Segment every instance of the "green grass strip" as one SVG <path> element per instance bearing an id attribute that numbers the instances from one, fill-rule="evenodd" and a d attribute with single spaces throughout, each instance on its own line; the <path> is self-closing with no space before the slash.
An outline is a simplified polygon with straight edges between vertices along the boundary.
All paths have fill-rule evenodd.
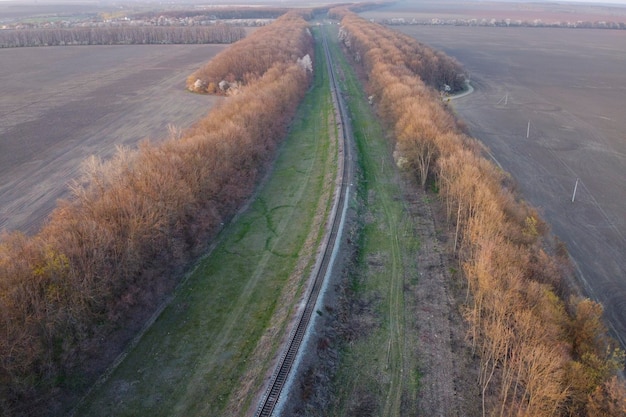
<path id="1" fill-rule="evenodd" d="M 341 363 L 335 382 L 336 401 L 327 414 L 332 416 L 361 415 L 402 416 L 415 411 L 419 381 L 418 360 L 414 352 L 414 335 L 410 330 L 414 323 L 406 314 L 407 306 L 411 301 L 405 293 L 405 285 L 415 281 L 417 273 L 415 260 L 420 238 L 415 236 L 413 219 L 408 215 L 396 167 L 391 156 L 393 150 L 366 97 L 363 88 L 354 71 L 341 52 L 335 40 L 331 45 L 335 63 L 340 67 L 340 77 L 352 120 L 361 174 L 358 184 L 358 194 L 361 205 L 359 217 L 361 224 L 360 248 L 357 271 L 352 271 L 351 282 L 356 297 L 362 300 L 361 305 L 370 305 L 356 319 L 368 332 L 349 346 L 345 346 L 341 356 Z M 330 39 L 336 39 L 336 26 L 326 28 L 331 32 Z"/>
<path id="2" fill-rule="evenodd" d="M 271 176 L 247 211 L 221 233 L 218 245 L 210 255 L 201 261 L 177 292 L 174 299 L 108 380 L 87 399 L 76 415 L 81 416 L 215 416 L 228 414 L 227 407 L 245 410 L 252 406 L 252 399 L 263 380 L 287 323 L 287 319 L 275 321 L 276 314 L 285 309 L 292 311 L 311 268 L 314 253 L 323 231 L 323 225 L 313 220 L 328 211 L 336 166 L 336 147 L 330 137 L 334 124 L 330 119 L 332 110 L 323 54 L 318 52 L 313 86 L 300 107 L 289 136 L 282 147 Z M 262 360 L 252 360 L 260 341 L 269 333 L 275 335 L 270 342 Z M 254 389 L 244 390 L 241 398 L 231 398 L 246 383 L 257 385 Z M 304 255 L 310 259 L 294 274 Z M 242 381 L 243 376 L 251 374 L 253 381 Z M 293 295 L 285 294 L 287 286 L 293 287 Z"/>

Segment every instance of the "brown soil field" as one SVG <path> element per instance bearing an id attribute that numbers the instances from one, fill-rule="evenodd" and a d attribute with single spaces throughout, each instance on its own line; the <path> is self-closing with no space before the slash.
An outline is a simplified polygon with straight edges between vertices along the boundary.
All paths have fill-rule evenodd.
<path id="1" fill-rule="evenodd" d="M 134 46 L 94 46 L 0 49 L 0 185 L 0 230 L 19 230 L 29 233 L 35 232 L 55 206 L 57 199 L 69 197 L 68 182 L 80 175 L 81 163 L 92 154 L 105 159 L 112 155 L 118 145 L 133 147 L 142 139 L 161 140 L 168 136 L 168 124 L 184 129 L 206 114 L 217 98 L 189 93 L 185 89 L 185 78 L 226 46 L 218 45 L 138 45 Z"/>
<path id="2" fill-rule="evenodd" d="M 30 4 L 20 0 L 8 1 L 0 1 L 0 24 L 8 22 L 19 21 L 23 19 L 31 19 L 35 20 L 41 17 L 49 17 L 59 19 L 90 13 L 92 14 L 101 11 L 109 11 L 113 7 L 104 8 L 94 3 L 84 2 L 80 2 L 61 4 L 57 4 L 60 2 L 31 2 Z"/>
<path id="3" fill-rule="evenodd" d="M 515 28 L 404 26 L 396 28 L 458 59 L 470 73 L 475 92 L 452 102 L 453 109 L 467 124 L 472 135 L 488 146 L 495 160 L 516 179 L 522 196 L 539 209 L 558 237 L 565 242 L 576 267 L 579 282 L 588 296 L 602 302 L 611 328 L 622 345 L 626 347 L 626 119 L 624 112 L 626 105 L 626 56 L 622 51 L 626 41 L 626 31 L 583 29 Z M 574 203 L 572 197 L 577 178 L 579 182 Z"/>

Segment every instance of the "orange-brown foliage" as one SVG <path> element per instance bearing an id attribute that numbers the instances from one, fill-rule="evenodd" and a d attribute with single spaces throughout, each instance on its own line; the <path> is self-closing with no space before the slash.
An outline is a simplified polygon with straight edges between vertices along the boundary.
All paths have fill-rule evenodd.
<path id="1" fill-rule="evenodd" d="M 435 178 L 454 236 L 451 249 L 458 255 L 468 286 L 468 300 L 465 313 L 469 326 L 469 339 L 480 358 L 479 381 L 482 390 L 483 414 L 526 416 L 585 415 L 585 405 L 591 394 L 595 395 L 590 407 L 607 409 L 606 388 L 602 392 L 596 391 L 620 366 L 622 354 L 613 348 L 601 319 L 602 310 L 597 303 L 584 299 L 568 305 L 556 294 L 563 293 L 561 279 L 562 267 L 543 249 L 547 228 L 534 209 L 518 199 L 508 187 L 510 180 L 505 173 L 483 156 L 479 143 L 463 134 L 435 91 L 445 85 L 458 89 L 465 80 L 457 63 L 405 36 L 359 18 L 344 8 L 335 8 L 330 13 L 342 17 L 340 38 L 354 61 L 364 67 L 377 111 L 394 135 L 398 165 L 411 170 L 424 186 L 431 175 Z"/>
<path id="2" fill-rule="evenodd" d="M 226 88 L 220 89 L 219 84 L 224 81 L 238 85 L 244 84 L 263 75 L 271 66 L 278 62 L 287 63 L 293 63 L 307 53 L 312 54 L 312 37 L 308 30 L 306 21 L 296 12 L 291 12 L 282 16 L 273 24 L 259 29 L 250 36 L 236 43 L 216 56 L 204 66 L 189 76 L 187 80 L 187 88 L 194 92 L 225 94 Z"/>
<path id="3" fill-rule="evenodd" d="M 590 397 L 587 406 L 587 415 L 597 417 L 626 417 L 626 388 L 623 383 L 615 376 L 601 386 L 598 386 Z"/>
<path id="4" fill-rule="evenodd" d="M 115 329 L 127 327 L 139 309 L 154 308 L 159 297 L 174 286 L 174 273 L 205 248 L 209 240 L 250 195 L 279 141 L 285 135 L 288 124 L 309 85 L 311 75 L 295 62 L 295 58 L 312 53 L 309 40 L 289 50 L 294 59 L 287 62 L 267 63 L 267 67 L 236 96 L 229 99 L 188 131 L 174 135 L 159 146 L 144 141 L 136 150 L 120 148 L 114 158 L 105 162 L 92 158 L 84 163 L 84 177 L 72 184 L 73 199 L 60 203 L 38 235 L 29 238 L 18 233 L 3 236 L 0 242 L 0 410 L 2 415 L 42 415 L 46 402 L 38 404 L 35 400 L 54 393 L 64 375 L 82 373 L 89 364 L 83 363 L 84 357 L 99 357 L 99 341 L 108 337 Z M 300 27 L 299 39 L 309 36 L 302 22 L 291 18 L 274 24 Z M 276 39 L 268 38 L 265 42 L 272 45 Z M 266 34 L 281 34 L 279 29 Z"/>

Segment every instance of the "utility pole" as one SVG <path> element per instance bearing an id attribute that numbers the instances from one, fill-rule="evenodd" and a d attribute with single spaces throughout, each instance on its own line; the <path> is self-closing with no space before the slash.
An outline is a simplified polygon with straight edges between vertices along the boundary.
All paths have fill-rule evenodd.
<path id="1" fill-rule="evenodd" d="M 527 139 L 529 138 L 530 128 L 530 119 L 528 122 L 527 129 L 527 133 L 526 137 Z"/>
<path id="2" fill-rule="evenodd" d="M 575 184 L 575 187 L 574 188 L 571 202 L 573 203 L 574 202 L 576 193 L 579 180 L 577 177 Z"/>

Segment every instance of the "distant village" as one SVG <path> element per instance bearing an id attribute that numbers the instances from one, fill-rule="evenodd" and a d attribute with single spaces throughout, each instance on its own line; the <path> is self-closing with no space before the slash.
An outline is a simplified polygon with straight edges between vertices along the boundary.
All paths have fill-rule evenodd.
<path id="1" fill-rule="evenodd" d="M 61 17 L 48 16 L 48 17 L 35 20 L 0 24 L 0 29 L 9 30 L 44 29 L 75 28 L 95 28 L 118 27 L 152 27 L 156 26 L 165 27 L 169 27 L 210 26 L 218 24 L 227 24 L 240 27 L 244 26 L 249 27 L 265 26 L 276 19 L 270 18 L 239 18 L 227 19 L 219 18 L 215 15 L 202 15 L 178 17 L 168 16 L 163 15 L 147 17 L 133 17 L 131 16 L 109 17 L 99 14 L 94 14 L 93 16 L 85 17 L 84 16 L 74 18 L 65 16 Z"/>
<path id="2" fill-rule="evenodd" d="M 13 22 L 0 22 L 0 30 L 47 29 L 89 27 L 112 27 L 173 26 L 177 27 L 194 26 L 210 26 L 220 23 L 243 27 L 255 27 L 268 25 L 275 20 L 274 16 L 267 18 L 226 18 L 213 14 L 201 14 L 190 16 L 170 16 L 166 15 L 142 16 L 119 16 L 113 17 L 106 13 L 95 13 L 91 16 L 48 16 L 27 21 Z M 566 20 L 560 21 L 545 21 L 539 18 L 531 20 L 508 18 L 473 18 L 469 19 L 457 18 L 431 18 L 425 19 L 397 17 L 384 19 L 370 19 L 370 21 L 389 25 L 439 25 L 462 26 L 515 27 L 548 27 L 571 28 L 626 29 L 626 22 L 581 20 L 573 21 Z"/>

